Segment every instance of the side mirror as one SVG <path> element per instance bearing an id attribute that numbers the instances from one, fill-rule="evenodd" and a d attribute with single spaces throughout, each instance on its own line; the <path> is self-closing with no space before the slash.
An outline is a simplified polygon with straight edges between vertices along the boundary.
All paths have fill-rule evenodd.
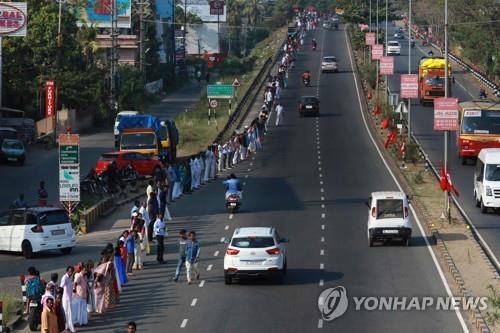
<path id="1" fill-rule="evenodd" d="M 225 239 L 224 242 L 224 244 L 229 244 L 230 243 L 230 239 Z"/>
<path id="2" fill-rule="evenodd" d="M 279 243 L 289 243 L 289 239 L 285 238 L 283 238 L 279 240 Z"/>
<path id="3" fill-rule="evenodd" d="M 481 182 L 482 180 L 481 174 L 480 176 L 479 174 L 476 178 L 476 181 Z"/>

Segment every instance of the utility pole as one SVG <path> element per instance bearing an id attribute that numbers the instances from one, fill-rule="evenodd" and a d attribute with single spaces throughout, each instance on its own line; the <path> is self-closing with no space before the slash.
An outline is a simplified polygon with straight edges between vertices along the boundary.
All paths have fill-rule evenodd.
<path id="1" fill-rule="evenodd" d="M 186 39 L 187 31 L 187 0 L 184 0 L 184 21 L 183 40 L 183 48 L 184 48 L 183 53 L 184 65 L 185 63 L 186 59 L 186 55 L 187 49 L 186 51 L 187 43 Z"/>
<path id="2" fill-rule="evenodd" d="M 412 16 L 412 0 L 409 0 L 408 22 L 408 74 L 411 74 L 411 42 L 412 36 L 411 32 Z M 408 98 L 408 103 L 407 107 L 408 115 L 408 143 L 411 143 L 411 100 L 412 99 Z"/>
<path id="3" fill-rule="evenodd" d="M 145 74 L 144 70 L 145 68 L 144 63 L 144 23 L 143 19 L 144 13 L 144 1 L 146 0 L 143 0 L 138 3 L 139 5 L 139 22 L 140 26 L 139 31 L 140 29 L 139 46 L 139 52 L 140 54 L 139 59 L 140 63 L 139 66 L 143 83 L 144 83 Z"/>
<path id="4" fill-rule="evenodd" d="M 388 4 L 389 0 L 385 0 L 385 56 L 387 56 L 388 36 Z M 388 77 L 389 76 L 385 75 L 385 98 L 386 104 L 388 101 L 388 95 L 389 91 L 388 82 Z"/>
<path id="5" fill-rule="evenodd" d="M 222 2 L 221 0 L 216 0 L 217 6 L 217 27 L 218 45 L 218 51 L 219 55 L 221 53 L 220 40 L 220 6 Z"/>
<path id="6" fill-rule="evenodd" d="M 376 102 L 377 106 L 379 102 L 379 72 L 380 60 L 376 60 Z M 376 41 L 375 45 L 379 43 L 379 0 L 377 0 L 376 5 Z"/>
<path id="7" fill-rule="evenodd" d="M 372 32 L 372 0 L 369 0 L 369 32 Z"/>
<path id="8" fill-rule="evenodd" d="M 445 98 L 449 97 L 449 82 L 448 77 L 449 73 L 448 68 L 448 0 L 445 0 L 444 7 L 445 5 L 444 11 L 445 9 L 444 20 L 445 20 L 444 25 L 444 44 L 445 72 L 444 85 L 445 83 Z M 444 169 L 447 175 L 448 171 L 448 131 L 444 131 Z M 445 211 L 447 218 L 448 216 L 448 221 L 451 221 L 450 209 L 449 192 L 445 190 Z"/>
<path id="9" fill-rule="evenodd" d="M 111 0 L 111 37 L 112 41 L 111 50 L 110 75 L 110 98 L 111 110 L 118 111 L 117 98 L 117 81 L 116 83 L 117 75 L 117 67 L 118 55 L 117 51 L 118 45 L 117 9 L 116 2 L 118 0 Z"/>

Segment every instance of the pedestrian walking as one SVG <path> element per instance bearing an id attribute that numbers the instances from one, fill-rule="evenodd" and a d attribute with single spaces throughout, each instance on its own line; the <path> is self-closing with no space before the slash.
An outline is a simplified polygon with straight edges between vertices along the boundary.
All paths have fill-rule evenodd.
<path id="1" fill-rule="evenodd" d="M 177 282 L 181 272 L 182 266 L 185 265 L 186 261 L 186 245 L 188 240 L 187 236 L 186 231 L 185 229 L 181 229 L 179 232 L 178 249 L 178 261 L 175 274 L 173 280 Z"/>
<path id="2" fill-rule="evenodd" d="M 279 126 L 282 121 L 283 115 L 283 107 L 281 103 L 279 102 L 278 101 L 276 108 L 275 107 L 276 113 L 276 118 L 275 125 L 278 126 Z"/>
<path id="3" fill-rule="evenodd" d="M 200 69 L 198 69 L 198 71 L 196 73 L 196 78 L 198 82 L 198 86 L 201 86 L 201 82 L 202 74 Z"/>
<path id="4" fill-rule="evenodd" d="M 147 203 L 143 202 L 139 212 L 142 216 L 144 221 L 144 225 L 143 229 L 144 229 L 143 235 L 143 239 L 144 249 L 145 254 L 149 254 L 150 253 L 149 240 L 150 240 L 148 232 L 151 221 L 149 213 L 147 207 Z"/>
<path id="5" fill-rule="evenodd" d="M 136 230 L 133 230 L 129 235 L 126 240 L 127 256 L 127 266 L 126 264 L 127 270 L 127 275 L 133 275 L 132 269 L 135 261 L 135 255 L 134 251 L 135 247 L 135 238 L 138 237 L 137 232 Z"/>
<path id="6" fill-rule="evenodd" d="M 49 296 L 46 301 L 46 305 L 43 310 L 41 316 L 41 333 L 60 333 L 58 325 L 57 316 L 54 310 L 54 302 L 55 300 L 53 296 Z"/>
<path id="7" fill-rule="evenodd" d="M 73 322 L 75 325 L 86 326 L 88 323 L 87 296 L 87 287 L 86 269 L 82 262 L 76 266 L 76 271 L 74 275 L 73 291 L 74 289 L 73 298 L 73 309 L 72 307 Z"/>
<path id="8" fill-rule="evenodd" d="M 130 321 L 127 325 L 127 333 L 136 333 L 137 326 L 135 322 L 134 321 Z"/>
<path id="9" fill-rule="evenodd" d="M 69 330 L 72 332 L 76 332 L 73 324 L 72 307 L 71 309 L 73 290 L 73 283 L 72 279 L 74 272 L 73 266 L 68 266 L 64 275 L 61 280 L 60 287 L 63 288 L 62 303 L 63 310 L 66 318 L 65 329 Z"/>
<path id="10" fill-rule="evenodd" d="M 38 196 L 38 204 L 43 207 L 47 205 L 48 195 L 48 193 L 45 188 L 45 183 L 44 181 L 40 181 L 39 186 L 39 188 L 37 192 Z"/>
<path id="11" fill-rule="evenodd" d="M 190 231 L 188 235 L 189 239 L 186 244 L 186 259 L 187 283 L 190 284 L 194 279 L 199 280 L 198 262 L 200 253 L 200 247 L 199 243 L 196 238 L 196 234 L 194 231 Z"/>
<path id="12" fill-rule="evenodd" d="M 147 205 L 148 214 L 151 220 L 152 219 L 154 218 L 160 213 L 159 208 L 158 201 L 156 197 L 156 193 L 154 191 L 150 193 L 150 196 Z M 150 223 L 147 230 L 148 234 L 148 238 L 149 242 L 153 242 L 153 223 Z"/>
<path id="13" fill-rule="evenodd" d="M 156 220 L 154 224 L 154 234 L 156 238 L 157 242 L 157 262 L 161 264 L 164 263 L 163 254 L 164 256 L 164 239 L 167 234 L 166 229 L 167 228 L 165 223 L 163 220 L 163 216 L 159 213 Z"/>

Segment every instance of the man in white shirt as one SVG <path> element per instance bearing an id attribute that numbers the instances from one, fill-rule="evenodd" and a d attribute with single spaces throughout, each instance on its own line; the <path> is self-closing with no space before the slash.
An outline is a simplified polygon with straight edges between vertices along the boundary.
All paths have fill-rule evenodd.
<path id="1" fill-rule="evenodd" d="M 72 319 L 72 313 L 71 308 L 73 289 L 73 282 L 72 277 L 74 272 L 74 268 L 72 266 L 68 266 L 64 275 L 61 280 L 60 287 L 64 290 L 62 298 L 62 304 L 66 320 L 65 327 L 66 330 L 70 330 L 71 332 L 75 332 L 75 330 Z"/>
<path id="2" fill-rule="evenodd" d="M 150 253 L 149 241 L 148 237 L 148 233 L 147 231 L 151 222 L 147 208 L 147 202 L 143 202 L 141 208 L 139 209 L 139 213 L 141 214 L 144 221 L 144 229 L 145 227 L 144 238 L 143 242 L 145 245 L 145 250 L 146 254 Z"/>
<path id="3" fill-rule="evenodd" d="M 146 190 L 146 196 L 147 194 L 146 198 L 150 198 L 150 193 L 154 192 L 154 181 L 152 180 L 150 180 Z"/>
<path id="4" fill-rule="evenodd" d="M 275 125 L 278 126 L 282 122 L 283 112 L 283 107 L 281 103 L 279 102 L 278 101 L 276 108 L 275 107 L 276 113 L 276 120 Z"/>
<path id="5" fill-rule="evenodd" d="M 157 244 L 157 260 L 160 264 L 164 263 L 163 254 L 164 256 L 164 239 L 167 234 L 167 227 L 164 221 L 163 220 L 163 215 L 159 213 L 153 227 L 154 233 L 155 238 L 156 236 Z"/>
<path id="6" fill-rule="evenodd" d="M 134 213 L 135 213 L 139 212 L 140 206 L 140 202 L 139 200 L 135 200 L 134 203 L 134 205 L 131 210 L 130 216 L 132 217 Z"/>

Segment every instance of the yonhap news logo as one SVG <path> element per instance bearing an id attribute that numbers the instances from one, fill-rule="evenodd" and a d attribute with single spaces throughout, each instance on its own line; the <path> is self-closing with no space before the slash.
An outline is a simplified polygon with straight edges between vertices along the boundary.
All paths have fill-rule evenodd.
<path id="1" fill-rule="evenodd" d="M 451 297 L 429 296 L 418 297 L 404 296 L 354 296 L 350 298 L 352 302 L 351 310 L 358 311 L 421 311 L 432 310 L 439 311 L 476 310 L 483 311 L 488 308 L 488 297 Z M 318 301 L 318 308 L 324 321 L 331 321 L 342 316 L 346 312 L 349 307 L 349 300 L 346 288 L 342 286 L 337 286 L 323 290 L 319 296 Z"/>

